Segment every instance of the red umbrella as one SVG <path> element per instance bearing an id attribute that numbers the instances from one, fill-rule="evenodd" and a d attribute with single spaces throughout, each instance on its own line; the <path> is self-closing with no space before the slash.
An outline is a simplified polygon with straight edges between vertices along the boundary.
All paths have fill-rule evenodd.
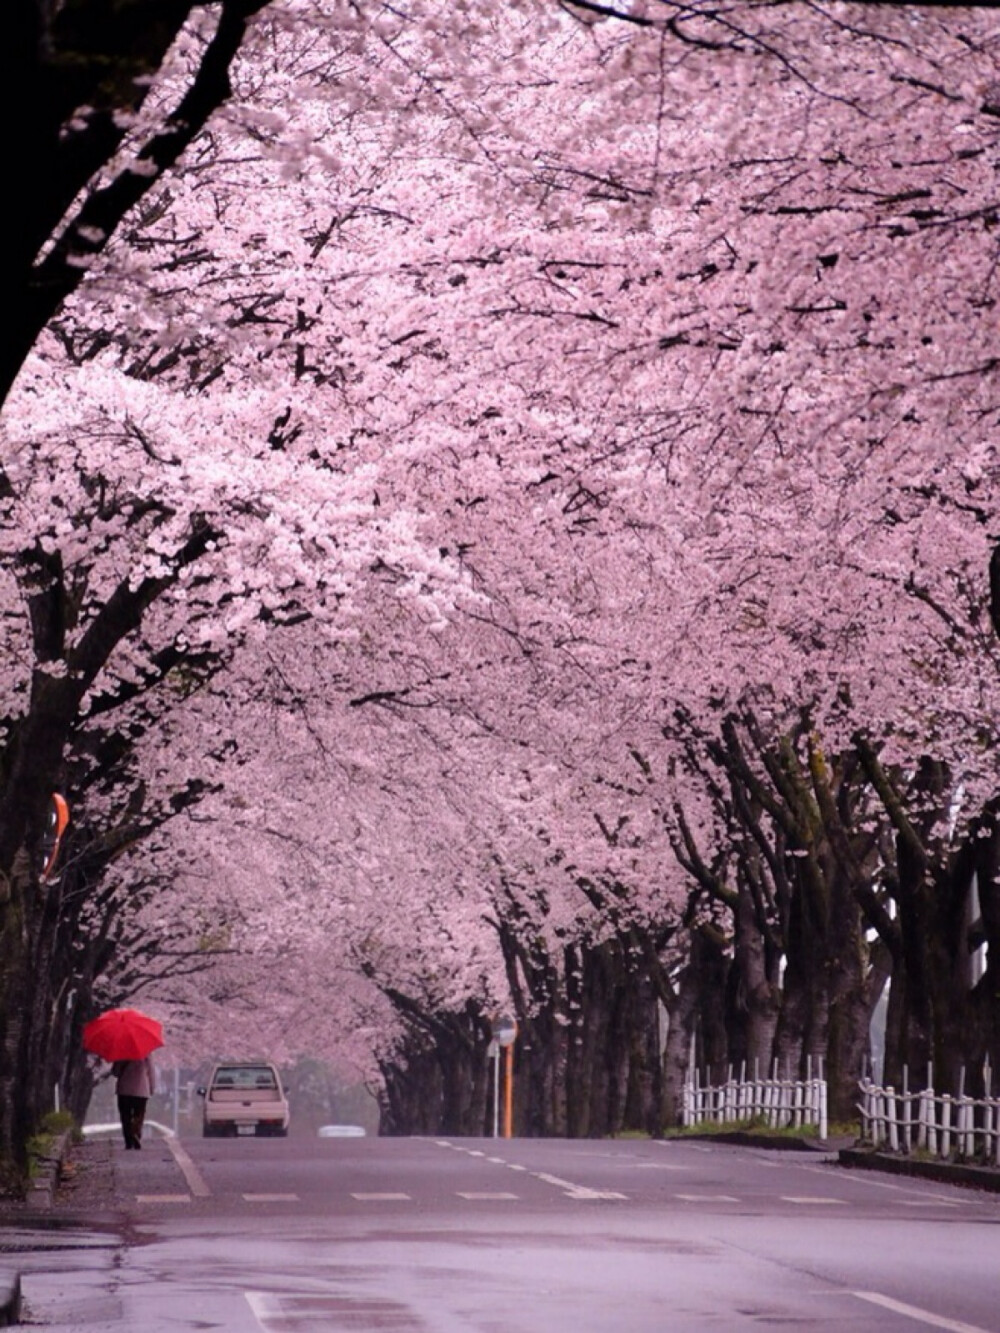
<path id="1" fill-rule="evenodd" d="M 162 1025 L 158 1021 L 138 1010 L 129 1008 L 121 1008 L 107 1011 L 85 1025 L 83 1031 L 83 1044 L 85 1049 L 110 1061 L 142 1059 L 164 1044 Z"/>

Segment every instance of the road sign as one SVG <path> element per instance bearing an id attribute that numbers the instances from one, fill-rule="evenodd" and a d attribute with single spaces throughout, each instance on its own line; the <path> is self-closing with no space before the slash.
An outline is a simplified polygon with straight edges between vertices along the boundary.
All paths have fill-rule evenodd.
<path id="1" fill-rule="evenodd" d="M 517 1025 L 515 1020 L 507 1015 L 495 1017 L 491 1021 L 493 1039 L 502 1047 L 507 1047 L 513 1044 L 517 1034 Z"/>

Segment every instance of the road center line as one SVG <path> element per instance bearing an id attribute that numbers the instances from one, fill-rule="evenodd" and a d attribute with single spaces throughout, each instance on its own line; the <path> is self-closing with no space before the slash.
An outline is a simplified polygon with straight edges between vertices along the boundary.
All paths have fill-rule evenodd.
<path id="1" fill-rule="evenodd" d="M 201 1198 L 206 1198 L 210 1196 L 210 1190 L 198 1171 L 194 1163 L 175 1135 L 171 1135 L 166 1138 L 168 1146 L 183 1174 L 187 1182 L 192 1195 Z"/>
<path id="2" fill-rule="evenodd" d="M 935 1315 L 929 1312 L 875 1292 L 853 1291 L 851 1294 L 858 1298 L 934 1327 L 947 1330 L 951 1333 L 989 1333 L 981 1327 Z"/>
<path id="3" fill-rule="evenodd" d="M 620 1192 L 599 1190 L 577 1185 L 561 1178 L 547 1173 L 531 1172 L 530 1174 L 535 1178 L 564 1190 L 570 1198 L 578 1200 L 626 1200 L 628 1196 Z M 527 1169 L 519 1164 L 509 1163 L 500 1157 L 490 1156 L 478 1150 L 459 1148 L 470 1156 L 485 1159 L 494 1164 L 504 1165 L 513 1170 L 523 1171 Z M 439 1146 L 446 1147 L 453 1146 L 448 1141 L 439 1141 Z"/>

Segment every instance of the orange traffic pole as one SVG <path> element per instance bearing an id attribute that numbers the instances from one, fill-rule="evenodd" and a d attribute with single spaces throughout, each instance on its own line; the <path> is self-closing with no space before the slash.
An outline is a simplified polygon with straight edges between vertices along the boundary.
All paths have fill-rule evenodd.
<path id="1" fill-rule="evenodd" d="M 513 1106 L 513 1042 L 505 1047 L 505 1095 L 504 1118 L 504 1133 L 503 1138 L 512 1138 Z"/>

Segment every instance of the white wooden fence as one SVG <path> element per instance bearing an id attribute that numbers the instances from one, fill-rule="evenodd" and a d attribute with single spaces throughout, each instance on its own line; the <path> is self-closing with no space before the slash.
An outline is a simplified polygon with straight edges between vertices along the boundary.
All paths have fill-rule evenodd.
<path id="1" fill-rule="evenodd" d="M 919 1152 L 946 1159 L 954 1157 L 1000 1165 L 1000 1098 L 990 1096 L 990 1070 L 986 1066 L 984 1082 L 987 1095 L 977 1099 L 964 1095 L 964 1072 L 958 1095 L 936 1094 L 929 1075 L 924 1090 L 910 1092 L 905 1070 L 902 1090 L 878 1086 L 865 1077 L 860 1084 L 861 1137 L 864 1142 L 906 1155 Z"/>
<path id="2" fill-rule="evenodd" d="M 823 1077 L 811 1077 L 804 1080 L 777 1077 L 749 1079 L 729 1077 L 723 1084 L 701 1086 L 696 1071 L 690 1075 L 682 1091 L 682 1124 L 689 1127 L 707 1123 L 739 1124 L 753 1121 L 762 1122 L 772 1128 L 800 1128 L 815 1124 L 819 1139 L 827 1138 L 827 1084 Z"/>

